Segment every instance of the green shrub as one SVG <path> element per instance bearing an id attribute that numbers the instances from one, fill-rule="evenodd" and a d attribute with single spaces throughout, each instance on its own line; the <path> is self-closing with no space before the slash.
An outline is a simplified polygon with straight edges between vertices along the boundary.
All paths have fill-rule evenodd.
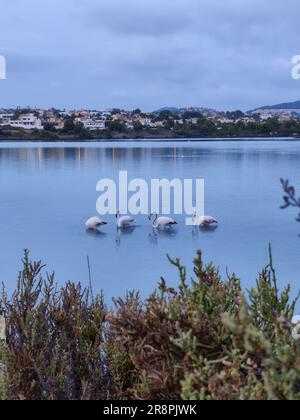
<path id="1" fill-rule="evenodd" d="M 180 284 L 177 290 L 169 288 L 163 278 L 156 291 L 143 301 L 137 292 L 128 293 L 124 299 L 119 298 L 114 301 L 115 307 L 109 311 L 105 308 L 102 294 L 94 298 L 91 291 L 69 282 L 61 290 L 56 287 L 53 274 L 42 277 L 43 267 L 40 262 L 31 263 L 26 250 L 16 290 L 10 300 L 4 292 L 0 305 L 0 314 L 6 318 L 6 343 L 0 341 L 0 398 L 40 400 L 74 399 L 212 400 L 300 400 L 300 344 L 292 338 L 292 322 L 296 301 L 290 301 L 290 286 L 280 294 L 270 252 L 270 263 L 261 273 L 254 288 L 246 294 L 242 292 L 240 281 L 233 275 L 223 280 L 214 265 L 204 265 L 200 251 L 194 262 L 194 278 L 188 281 L 185 269 L 178 260 L 170 262 L 179 269 Z"/>
<path id="2" fill-rule="evenodd" d="M 19 275 L 17 288 L 10 301 L 5 294 L 2 300 L 2 311 L 7 323 L 6 333 L 7 347 L 5 362 L 6 366 L 7 397 L 13 399 L 28 399 L 32 400 L 51 399 L 80 399 L 103 398 L 105 387 L 105 375 L 103 362 L 100 352 L 103 341 L 102 331 L 105 320 L 105 311 L 102 296 L 92 299 L 89 291 L 78 285 L 68 282 L 64 288 L 57 290 L 54 281 L 54 275 L 47 275 L 46 280 L 41 277 L 42 267 L 41 262 L 31 263 L 26 250 L 23 262 L 23 270 Z"/>
<path id="3" fill-rule="evenodd" d="M 137 298 L 116 301 L 116 310 L 110 317 L 110 340 L 117 344 L 117 350 L 110 356 L 110 362 L 119 373 L 117 388 L 128 378 L 128 371 L 136 380 L 123 396 L 138 399 L 192 399 L 225 400 L 264 399 L 300 399 L 300 357 L 299 348 L 293 340 L 291 332 L 291 323 L 296 301 L 289 306 L 289 287 L 280 295 L 277 286 L 276 276 L 271 259 L 269 265 L 263 271 L 257 282 L 257 287 L 249 292 L 249 303 L 241 290 L 240 281 L 233 275 L 223 282 L 219 273 L 212 265 L 204 266 L 200 252 L 193 265 L 195 277 L 188 285 L 185 270 L 178 260 L 171 262 L 178 267 L 181 280 L 179 290 L 168 289 L 163 279 L 159 290 L 153 294 L 144 302 L 139 302 Z M 118 367 L 118 358 L 114 359 L 114 354 L 124 355 Z"/>

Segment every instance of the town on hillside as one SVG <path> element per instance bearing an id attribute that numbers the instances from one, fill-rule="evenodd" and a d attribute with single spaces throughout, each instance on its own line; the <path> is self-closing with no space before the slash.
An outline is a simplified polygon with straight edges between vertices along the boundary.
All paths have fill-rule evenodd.
<path id="1" fill-rule="evenodd" d="M 108 109 L 103 111 L 93 110 L 68 110 L 28 108 L 24 109 L 0 109 L 0 138 L 26 138 L 26 134 L 39 137 L 60 138 L 104 138 L 119 137 L 123 138 L 138 137 L 185 137 L 244 136 L 300 136 L 300 109 L 283 109 L 266 107 L 245 113 L 241 111 L 225 112 L 207 108 L 190 107 L 181 109 L 173 108 L 165 108 L 157 111 L 145 113 L 138 109 L 131 111 L 127 111 L 119 109 Z"/>

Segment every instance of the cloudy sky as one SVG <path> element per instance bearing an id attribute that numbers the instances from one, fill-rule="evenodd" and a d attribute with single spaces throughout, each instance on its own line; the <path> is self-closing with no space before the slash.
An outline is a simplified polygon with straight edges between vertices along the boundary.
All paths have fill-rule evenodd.
<path id="1" fill-rule="evenodd" d="M 0 81 L 0 107 L 28 106 L 70 108 L 98 108 L 119 107 L 129 109 L 140 107 L 146 111 L 165 106 L 207 106 L 222 109 L 251 109 L 257 106 L 300 99 L 300 82 L 291 78 L 291 57 L 300 54 L 300 0 L 88 0 L 12 0 L 0 0 L 0 53 L 7 58 L 7 81 Z"/>

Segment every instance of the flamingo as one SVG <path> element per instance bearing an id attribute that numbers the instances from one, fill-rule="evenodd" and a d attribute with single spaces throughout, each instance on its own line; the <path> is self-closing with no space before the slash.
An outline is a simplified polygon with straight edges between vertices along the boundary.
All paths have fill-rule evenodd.
<path id="1" fill-rule="evenodd" d="M 169 217 L 158 216 L 158 214 L 156 213 L 154 213 L 149 216 L 149 220 L 151 221 L 152 217 L 155 216 L 154 222 L 153 223 L 153 227 L 154 229 L 158 229 L 161 227 L 168 227 L 179 224 L 175 221 L 175 220 Z"/>
<path id="2" fill-rule="evenodd" d="M 97 217 L 91 217 L 90 220 L 89 218 L 85 224 L 87 230 L 93 230 L 99 228 L 101 226 L 106 225 L 108 224 Z"/>
<path id="3" fill-rule="evenodd" d="M 120 211 L 118 210 L 116 215 L 117 221 L 117 227 L 120 228 L 129 227 L 134 223 L 134 219 L 132 217 L 128 216 L 121 216 Z"/>
<path id="4" fill-rule="evenodd" d="M 196 227 L 197 226 L 210 226 L 218 224 L 218 219 L 217 221 L 214 217 L 208 216 L 197 216 L 197 215 L 195 212 L 193 216 L 193 221 Z"/>

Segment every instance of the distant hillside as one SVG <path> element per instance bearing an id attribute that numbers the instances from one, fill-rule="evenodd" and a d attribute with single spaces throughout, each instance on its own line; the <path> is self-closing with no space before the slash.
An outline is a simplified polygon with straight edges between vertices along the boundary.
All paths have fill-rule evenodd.
<path id="1" fill-rule="evenodd" d="M 182 108 L 170 107 L 165 107 L 153 112 L 159 112 L 168 111 L 172 113 L 173 114 L 182 114 L 186 112 L 197 112 L 207 114 L 211 114 L 219 113 L 214 109 L 203 107 L 186 107 Z"/>
<path id="2" fill-rule="evenodd" d="M 174 114 L 175 114 L 179 113 L 179 109 L 175 107 L 166 107 L 162 108 L 154 112 L 161 112 L 168 111 Z"/>
<path id="3" fill-rule="evenodd" d="M 256 109 L 252 111 L 265 110 L 291 110 L 295 109 L 300 110 L 300 101 L 297 101 L 289 103 L 285 103 L 269 106 L 264 106 Z"/>

